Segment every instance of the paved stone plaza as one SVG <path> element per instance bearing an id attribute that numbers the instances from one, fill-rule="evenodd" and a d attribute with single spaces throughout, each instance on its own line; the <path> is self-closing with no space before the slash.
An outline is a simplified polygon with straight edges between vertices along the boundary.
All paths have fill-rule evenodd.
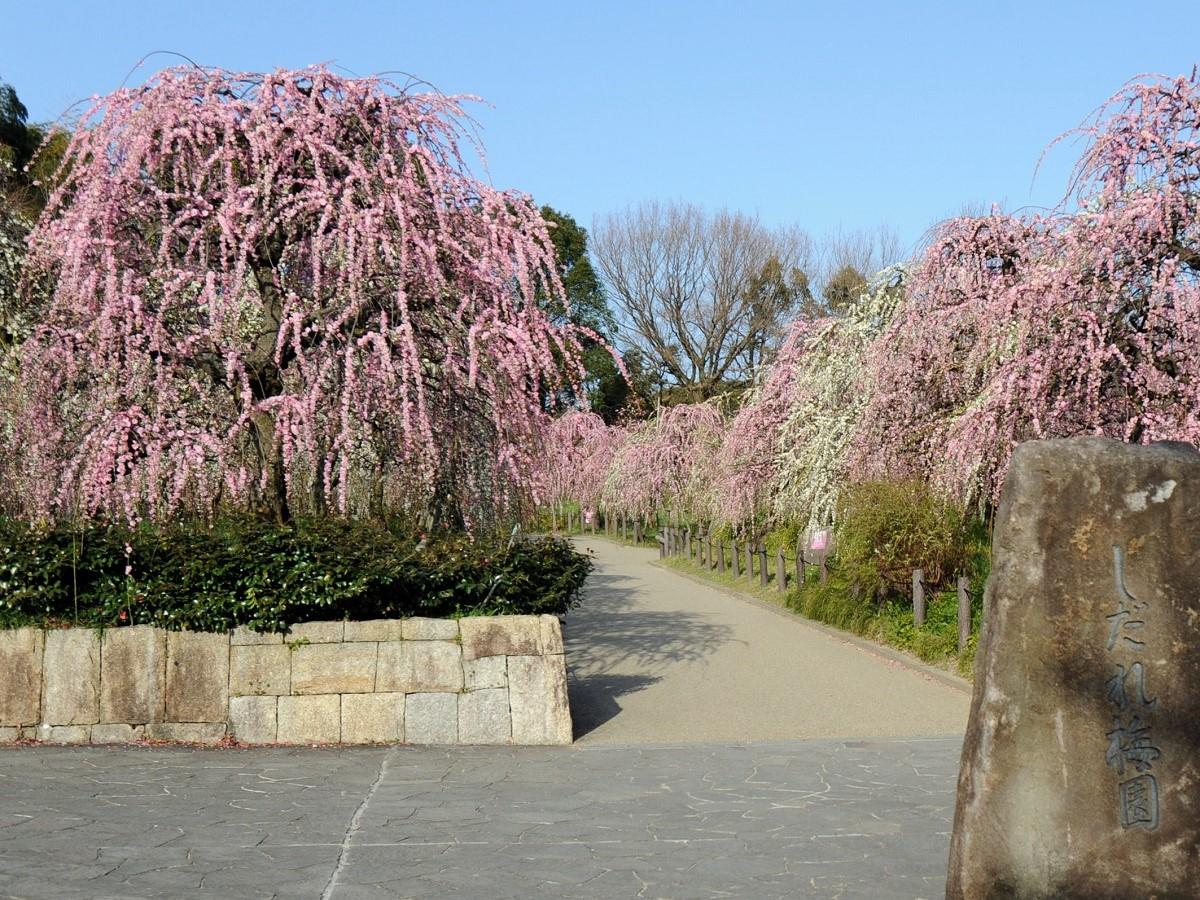
<path id="1" fill-rule="evenodd" d="M 959 741 L 944 739 L 616 747 L 476 749 L 369 749 L 11 748 L 0 753 L 0 898 L 177 898 L 190 896 L 307 898 L 726 897 L 935 898 L 943 892 Z"/>

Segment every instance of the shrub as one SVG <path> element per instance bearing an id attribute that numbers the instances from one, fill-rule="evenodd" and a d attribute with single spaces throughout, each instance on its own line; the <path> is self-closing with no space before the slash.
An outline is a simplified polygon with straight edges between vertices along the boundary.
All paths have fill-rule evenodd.
<path id="1" fill-rule="evenodd" d="M 244 518 L 223 520 L 211 525 L 189 522 L 160 525 L 37 528 L 0 518 L 0 627 L 27 624 L 71 624 L 105 626 L 146 623 L 174 629 L 220 631 L 242 624 L 257 630 L 281 631 L 291 624 L 310 620 L 510 613 L 562 613 L 575 604 L 592 563 L 561 539 L 471 540 L 460 534 L 427 541 L 378 523 L 309 518 L 285 525 Z"/>
<path id="2" fill-rule="evenodd" d="M 932 591 L 949 585 L 958 574 L 972 568 L 973 532 L 957 507 L 934 494 L 926 485 L 918 482 L 868 482 L 850 486 L 844 495 L 838 532 L 837 563 L 853 590 L 869 599 L 882 600 L 903 595 L 909 590 L 913 569 L 923 569 L 926 584 Z"/>

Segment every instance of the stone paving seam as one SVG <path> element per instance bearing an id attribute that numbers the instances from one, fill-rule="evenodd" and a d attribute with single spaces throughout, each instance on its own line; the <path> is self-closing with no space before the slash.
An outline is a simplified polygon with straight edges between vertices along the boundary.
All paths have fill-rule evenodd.
<path id="1" fill-rule="evenodd" d="M 359 830 L 368 805 L 387 774 L 388 764 L 392 754 L 388 752 L 381 758 L 380 767 L 375 779 L 352 816 L 339 850 L 338 859 L 324 890 L 321 896 L 321 900 L 331 900 L 341 873 L 347 864 L 350 845 Z"/>

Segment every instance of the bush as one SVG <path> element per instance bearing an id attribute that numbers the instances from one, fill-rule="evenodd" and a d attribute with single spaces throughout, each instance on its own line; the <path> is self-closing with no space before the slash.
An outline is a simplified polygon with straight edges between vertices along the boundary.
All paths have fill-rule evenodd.
<path id="1" fill-rule="evenodd" d="M 854 592 L 871 600 L 882 601 L 905 596 L 911 589 L 912 570 L 923 569 L 926 586 L 933 591 L 950 586 L 957 574 L 973 571 L 973 557 L 976 543 L 974 531 L 957 508 L 931 492 L 927 486 L 918 482 L 870 482 L 851 486 L 844 495 L 837 537 L 837 565 Z"/>
<path id="2" fill-rule="evenodd" d="M 26 624 L 110 626 L 147 623 L 173 629 L 222 631 L 241 624 L 257 630 L 282 631 L 290 624 L 314 620 L 482 614 L 562 613 L 574 605 L 593 563 L 559 538 L 476 541 L 458 535 L 427 542 L 377 523 L 324 519 L 300 520 L 286 527 L 253 519 L 229 519 L 210 525 L 189 522 L 128 528 L 107 526 L 37 528 L 0 518 L 0 628 Z"/>

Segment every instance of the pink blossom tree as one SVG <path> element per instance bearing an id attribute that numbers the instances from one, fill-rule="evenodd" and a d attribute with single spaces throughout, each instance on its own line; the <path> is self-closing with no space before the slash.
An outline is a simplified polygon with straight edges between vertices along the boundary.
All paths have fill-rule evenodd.
<path id="1" fill-rule="evenodd" d="M 533 298 L 563 294 L 545 224 L 529 197 L 493 189 L 471 176 L 459 149 L 464 136 L 463 99 L 413 91 L 380 78 L 346 79 L 320 67 L 259 75 L 183 66 L 163 71 L 146 84 L 93 100 L 66 153 L 62 178 L 31 237 L 30 278 L 52 277 L 56 288 L 40 324 L 20 348 L 9 406 L 4 499 L 9 508 L 34 517 L 142 517 L 234 507 L 265 510 L 277 517 L 328 510 L 353 515 L 405 509 L 459 525 L 520 504 L 534 488 L 535 459 L 549 423 L 546 398 L 582 373 L 575 330 L 550 323 Z"/>
<path id="2" fill-rule="evenodd" d="M 1188 79 L 1143 78 L 1130 83 L 1077 131 L 1091 140 L 1075 171 L 1072 211 L 1064 207 L 1049 216 L 1024 218 L 999 215 L 950 221 L 940 228 L 915 276 L 904 312 L 868 355 L 876 391 L 864 415 L 854 451 L 857 477 L 922 474 L 966 499 L 996 500 L 1015 444 L 1028 439 L 1098 433 L 1133 442 L 1200 439 L 1200 84 L 1195 73 Z"/>

